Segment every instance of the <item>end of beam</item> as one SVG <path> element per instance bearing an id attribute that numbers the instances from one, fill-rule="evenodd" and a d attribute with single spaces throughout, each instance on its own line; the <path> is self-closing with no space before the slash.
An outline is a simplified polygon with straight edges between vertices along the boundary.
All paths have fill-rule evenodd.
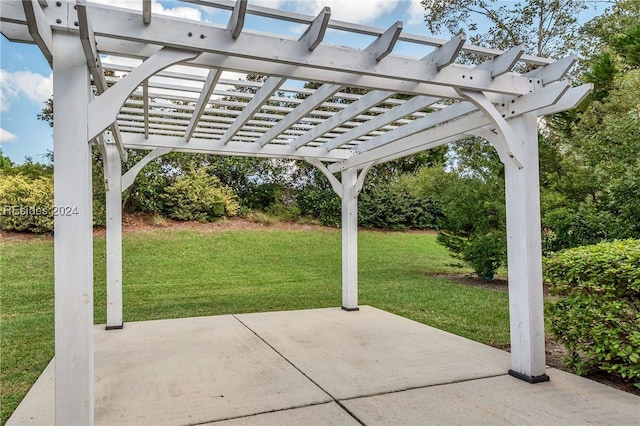
<path id="1" fill-rule="evenodd" d="M 323 40 L 331 15 L 331 9 L 328 7 L 324 7 L 323 9 L 316 17 L 302 36 L 300 38 L 298 42 L 305 43 L 310 51 L 313 51 Z"/>
<path id="2" fill-rule="evenodd" d="M 593 90 L 593 84 L 590 83 L 579 86 L 569 88 L 562 96 L 559 100 L 552 105 L 537 110 L 537 115 L 540 116 L 561 112 L 575 107 L 581 103 Z"/>
<path id="3" fill-rule="evenodd" d="M 142 0 L 143 8 L 143 12 L 142 16 L 143 22 L 146 26 L 147 25 L 151 23 L 151 9 L 152 5 L 151 4 L 151 0 Z"/>
<path id="4" fill-rule="evenodd" d="M 524 44 L 513 48 L 479 65 L 476 69 L 481 70 L 491 70 L 491 77 L 494 78 L 504 74 L 510 71 L 520 59 L 524 53 L 525 49 Z"/>
<path id="5" fill-rule="evenodd" d="M 558 80 L 562 79 L 575 64 L 578 59 L 576 55 L 570 55 L 545 66 L 536 69 L 524 74 L 525 77 L 539 80 L 544 85 L 551 83 Z"/>
<path id="6" fill-rule="evenodd" d="M 379 61 L 391 53 L 403 29 L 403 21 L 398 21 L 394 24 L 382 34 L 372 43 L 364 50 L 375 54 L 376 61 Z"/>
<path id="7" fill-rule="evenodd" d="M 22 3 L 29 33 L 51 66 L 53 59 L 53 43 L 51 27 L 49 25 L 46 21 L 46 18 L 40 4 L 35 1 L 37 0 L 24 0 Z"/>
<path id="8" fill-rule="evenodd" d="M 227 30 L 230 30 L 233 39 L 237 39 L 240 35 L 242 31 L 245 19 L 247 7 L 247 0 L 236 0 L 236 4 L 234 5 L 230 19 L 227 26 Z"/>
<path id="9" fill-rule="evenodd" d="M 466 41 L 466 35 L 462 32 L 423 58 L 423 61 L 435 63 L 437 71 L 439 71 L 445 67 L 453 63 L 462 49 Z"/>

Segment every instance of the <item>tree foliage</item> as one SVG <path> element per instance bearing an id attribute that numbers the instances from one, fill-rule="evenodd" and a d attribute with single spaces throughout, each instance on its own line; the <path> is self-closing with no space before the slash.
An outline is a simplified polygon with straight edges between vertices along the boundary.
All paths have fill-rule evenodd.
<path id="1" fill-rule="evenodd" d="M 519 2 L 502 2 L 495 0 L 423 0 L 422 4 L 426 9 L 425 20 L 430 30 L 434 33 L 448 32 L 452 34 L 467 33 L 473 43 L 504 50 L 519 45 L 525 45 L 528 51 L 539 56 L 558 57 L 574 50 L 579 39 L 577 17 L 579 12 L 587 7 L 584 0 L 530 0 Z M 481 28 L 478 22 L 489 21 L 489 28 Z"/>

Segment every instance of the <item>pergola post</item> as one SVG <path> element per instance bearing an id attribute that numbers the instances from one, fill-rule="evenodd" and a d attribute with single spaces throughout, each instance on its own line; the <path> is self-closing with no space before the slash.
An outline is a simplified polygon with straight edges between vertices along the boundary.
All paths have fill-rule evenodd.
<path id="1" fill-rule="evenodd" d="M 123 328 L 122 246 L 122 183 L 120 155 L 117 146 L 108 136 L 104 148 L 104 164 L 106 191 L 106 256 L 107 306 L 106 330 Z"/>
<path id="2" fill-rule="evenodd" d="M 537 125 L 536 113 L 529 113 L 510 120 L 509 124 L 520 140 L 508 142 L 514 145 L 520 145 L 522 169 L 511 161 L 505 162 L 505 180 L 507 223 L 509 298 L 511 345 L 511 367 L 509 374 L 532 383 L 548 381 L 549 377 L 545 373 L 545 345 L 543 305 L 540 212 Z"/>
<path id="3" fill-rule="evenodd" d="M 54 32 L 53 37 L 54 56 L 53 71 L 55 108 L 54 113 L 54 202 L 55 316 L 55 416 L 57 425 L 93 425 L 94 421 L 93 306 L 93 262 L 91 150 L 87 135 L 87 107 L 90 97 L 90 78 L 80 39 L 74 33 Z"/>
<path id="4" fill-rule="evenodd" d="M 358 176 L 356 168 L 352 168 L 342 172 L 341 182 L 342 184 L 342 309 L 349 311 L 354 311 L 358 310 L 358 253 L 357 241 L 358 223 L 357 218 Z"/>

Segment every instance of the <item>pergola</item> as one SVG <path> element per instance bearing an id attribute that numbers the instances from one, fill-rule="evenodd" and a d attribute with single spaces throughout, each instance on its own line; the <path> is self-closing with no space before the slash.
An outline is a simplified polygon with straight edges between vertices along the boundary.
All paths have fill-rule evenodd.
<path id="1" fill-rule="evenodd" d="M 107 328 L 123 328 L 122 297 L 121 195 L 145 164 L 171 151 L 305 160 L 323 172 L 342 201 L 342 308 L 357 311 L 357 198 L 369 167 L 475 135 L 493 144 L 504 164 L 506 190 L 511 357 L 510 374 L 533 383 L 546 380 L 545 369 L 537 130 L 539 117 L 574 107 L 592 90 L 590 85 L 574 87 L 564 77 L 577 59 L 571 56 L 557 61 L 525 55 L 521 45 L 504 52 L 466 44 L 464 34 L 447 40 L 403 33 L 401 21 L 386 30 L 333 20 L 327 7 L 315 17 L 250 5 L 244 0 L 187 0 L 198 5 L 228 12 L 227 25 L 151 14 L 151 0 L 142 0 L 139 12 L 78 1 L 29 0 L 1 3 L 2 34 L 10 40 L 37 44 L 53 68 L 55 111 L 54 129 L 55 225 L 55 330 L 56 424 L 93 424 L 93 313 L 91 145 L 98 145 L 104 157 L 107 199 Z M 248 14 L 307 27 L 299 38 L 242 29 Z M 359 34 L 371 38 L 367 48 L 337 46 L 322 42 L 327 30 Z M 122 175 L 121 164 L 129 149 L 149 151 L 145 158 Z M 397 41 L 411 44 L 415 58 L 392 53 Z M 268 76 L 264 81 L 243 81 L 230 78 L 229 72 Z M 479 66 L 463 63 L 469 55 L 481 59 Z M 304 87 L 303 82 L 314 82 L 316 88 Z M 345 88 L 365 89 L 355 94 Z"/>

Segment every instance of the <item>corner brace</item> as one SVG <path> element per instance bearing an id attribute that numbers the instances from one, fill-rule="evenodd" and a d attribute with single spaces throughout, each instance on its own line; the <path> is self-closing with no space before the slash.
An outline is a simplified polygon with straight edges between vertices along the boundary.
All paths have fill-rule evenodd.
<path id="1" fill-rule="evenodd" d="M 155 159 L 172 151 L 172 148 L 158 147 L 149 152 L 147 155 L 127 171 L 122 177 L 122 190 L 123 192 L 130 187 L 133 183 L 137 175 L 143 167 Z"/>
<path id="2" fill-rule="evenodd" d="M 170 66 L 199 56 L 200 52 L 195 52 L 183 51 L 170 48 L 164 47 L 146 60 L 125 77 L 94 100 L 89 105 L 88 139 L 91 140 L 101 133 L 116 121 L 117 115 L 125 101 L 133 91 L 152 75 Z"/>
<path id="3" fill-rule="evenodd" d="M 513 130 L 507 121 L 503 118 L 501 114 L 483 93 L 456 89 L 460 95 L 475 105 L 479 110 L 483 111 L 496 128 L 499 133 L 494 136 L 490 136 L 485 133 L 488 137 L 489 142 L 495 147 L 499 154 L 502 152 L 501 159 L 504 163 L 503 155 L 506 154 L 519 170 L 523 168 L 523 164 L 520 158 L 522 158 L 522 149 L 519 145 L 523 144 L 522 139 Z M 479 134 L 478 136 L 485 137 Z"/>
<path id="4" fill-rule="evenodd" d="M 305 157 L 305 161 L 314 166 L 323 173 L 330 183 L 335 193 L 342 199 L 344 194 L 343 191 L 343 186 L 336 176 L 330 172 L 326 166 L 319 160 L 315 158 Z M 357 198 L 362 189 L 365 177 L 370 168 L 374 165 L 374 161 L 364 165 L 358 176 L 354 189 L 354 194 Z"/>

